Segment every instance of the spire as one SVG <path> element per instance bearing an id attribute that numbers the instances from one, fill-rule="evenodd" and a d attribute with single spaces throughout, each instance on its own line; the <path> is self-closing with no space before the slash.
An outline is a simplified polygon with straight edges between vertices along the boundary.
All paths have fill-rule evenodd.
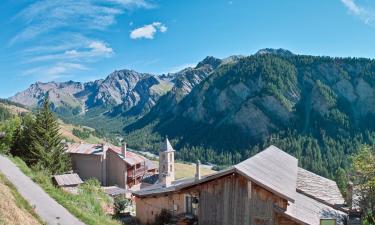
<path id="1" fill-rule="evenodd" d="M 172 146 L 169 141 L 168 137 L 166 135 L 165 141 L 162 143 L 160 151 L 163 152 L 167 152 L 174 151 L 174 150 Z"/>

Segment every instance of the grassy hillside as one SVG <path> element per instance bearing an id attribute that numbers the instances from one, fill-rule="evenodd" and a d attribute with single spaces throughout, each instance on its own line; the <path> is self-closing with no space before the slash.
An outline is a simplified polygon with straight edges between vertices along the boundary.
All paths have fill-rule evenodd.
<path id="1" fill-rule="evenodd" d="M 19 194 L 14 186 L 8 181 L 4 175 L 0 173 L 0 225 L 14 225 L 18 224 L 29 225 L 38 225 L 43 224 L 32 208 L 24 198 Z"/>
<path id="2" fill-rule="evenodd" d="M 100 225 L 104 224 L 113 225 L 119 225 L 120 223 L 105 214 L 103 207 L 107 204 L 112 204 L 108 198 L 105 193 L 101 190 L 98 182 L 93 181 L 89 181 L 84 184 L 80 187 L 78 195 L 74 195 L 64 191 L 61 189 L 54 186 L 49 175 L 43 172 L 32 169 L 29 168 L 20 158 L 16 157 L 11 160 L 20 168 L 23 173 L 32 178 L 32 180 L 38 184 L 53 198 L 75 216 L 83 222 L 88 225 Z"/>
<path id="3" fill-rule="evenodd" d="M 175 165 L 175 179 L 177 179 L 193 177 L 195 176 L 196 168 L 197 167 L 193 164 L 182 163 L 176 162 Z M 201 169 L 201 174 L 202 176 L 211 174 L 215 172 L 216 171 L 203 167 Z M 157 165 L 160 163 L 157 161 L 152 161 Z"/>
<path id="4" fill-rule="evenodd" d="M 77 142 L 77 143 L 82 142 L 90 143 L 94 144 L 101 143 L 104 141 L 102 138 L 97 137 L 94 133 L 95 130 L 91 128 L 87 127 L 84 127 L 71 124 L 67 124 L 60 120 L 60 131 L 63 137 L 70 141 Z M 88 130 L 88 137 L 79 137 L 79 135 L 74 135 L 74 130 L 83 132 L 81 131 Z"/>

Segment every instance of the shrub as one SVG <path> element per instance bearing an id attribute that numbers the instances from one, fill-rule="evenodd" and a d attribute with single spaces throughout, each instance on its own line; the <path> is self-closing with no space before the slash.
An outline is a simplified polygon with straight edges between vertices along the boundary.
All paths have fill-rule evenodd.
<path id="1" fill-rule="evenodd" d="M 171 221 L 172 216 L 170 212 L 168 210 L 164 209 L 162 209 L 162 211 L 155 217 L 155 221 L 154 225 L 162 225 L 169 224 Z"/>
<path id="2" fill-rule="evenodd" d="M 132 205 L 132 204 L 131 200 L 124 198 L 126 197 L 121 196 L 114 198 L 114 206 L 115 214 L 118 215 L 123 211 L 128 208 L 128 207 Z"/>

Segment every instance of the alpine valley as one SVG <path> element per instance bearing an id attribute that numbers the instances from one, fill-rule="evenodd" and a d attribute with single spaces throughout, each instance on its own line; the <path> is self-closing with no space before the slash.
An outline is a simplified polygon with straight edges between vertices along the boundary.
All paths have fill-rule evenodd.
<path id="1" fill-rule="evenodd" d="M 263 49 L 251 56 L 233 56 L 223 59 L 207 57 L 192 68 L 187 68 L 175 73 L 155 75 L 126 70 L 115 71 L 103 80 L 84 83 L 70 81 L 61 83 L 35 83 L 26 90 L 15 95 L 10 100 L 33 108 L 39 106 L 44 98 L 48 94 L 57 115 L 66 122 L 93 127 L 110 135 L 118 137 L 123 136 L 131 147 L 154 152 L 158 152 L 158 144 L 166 134 L 171 139 L 177 150 L 176 156 L 181 160 L 192 161 L 199 159 L 205 163 L 224 165 L 237 163 L 256 153 L 270 144 L 274 144 L 299 158 L 300 166 L 327 177 L 333 177 L 338 170 L 348 168 L 350 157 L 362 143 L 375 144 L 375 60 L 360 58 L 338 58 L 300 55 L 296 55 L 284 49 Z"/>

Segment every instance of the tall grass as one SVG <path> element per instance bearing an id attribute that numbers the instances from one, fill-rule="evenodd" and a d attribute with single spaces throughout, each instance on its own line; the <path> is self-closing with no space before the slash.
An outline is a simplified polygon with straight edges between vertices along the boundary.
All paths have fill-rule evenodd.
<path id="1" fill-rule="evenodd" d="M 74 195 L 54 186 L 51 180 L 51 175 L 43 171 L 41 171 L 35 168 L 29 168 L 23 160 L 17 157 L 11 158 L 11 159 L 21 170 L 24 173 L 43 188 L 47 193 L 70 212 L 87 225 L 101 225 L 105 224 L 112 225 L 119 225 L 119 222 L 106 215 L 102 207 L 105 204 L 110 203 L 110 199 L 106 195 L 101 189 L 98 180 L 90 180 L 86 182 L 79 187 L 78 195 Z"/>
<path id="2" fill-rule="evenodd" d="M 29 213 L 41 224 L 45 224 L 35 212 L 31 205 L 19 194 L 16 188 L 4 175 L 0 173 L 0 183 L 1 183 L 8 187 L 11 192 L 15 202 L 18 208 L 26 210 Z M 2 224 L 4 223 L 0 217 L 0 224 Z"/>

